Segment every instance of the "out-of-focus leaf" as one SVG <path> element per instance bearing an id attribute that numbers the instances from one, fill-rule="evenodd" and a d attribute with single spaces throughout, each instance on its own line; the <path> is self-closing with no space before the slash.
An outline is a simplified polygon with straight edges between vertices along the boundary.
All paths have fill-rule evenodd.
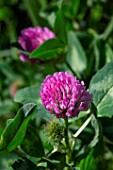
<path id="1" fill-rule="evenodd" d="M 93 100 L 95 105 L 96 105 L 98 112 L 98 116 L 103 116 L 112 117 L 113 115 L 113 62 L 111 62 L 107 64 L 94 75 L 90 83 L 90 88 L 89 86 L 90 93 L 94 94 L 93 95 Z"/>
<path id="2" fill-rule="evenodd" d="M 15 170 L 45 170 L 43 169 L 39 169 L 33 162 L 26 158 L 22 158 L 24 159 L 20 159 L 13 163 L 12 168 Z"/>
<path id="3" fill-rule="evenodd" d="M 25 135 L 26 130 L 27 126 L 28 123 L 35 108 L 36 108 L 36 104 L 32 103 L 27 103 L 29 104 L 24 105 L 19 111 L 13 120 L 6 128 L 3 132 L 1 136 L 0 143 L 0 149 L 1 151 L 6 150 L 10 151 L 9 152 L 15 149 L 22 141 Z"/>
<path id="4" fill-rule="evenodd" d="M 64 16 L 65 16 L 70 19 L 71 19 L 75 18 L 78 12 L 79 8 L 80 0 L 75 0 L 69 1 L 71 0 L 63 0 L 62 3 L 62 9 Z"/>
<path id="5" fill-rule="evenodd" d="M 93 163 L 94 165 L 93 151 L 92 149 L 89 154 L 88 154 L 86 158 L 82 159 L 78 165 L 78 166 L 80 169 L 81 170 L 92 170 L 92 167 L 94 167 Z"/>
<path id="6" fill-rule="evenodd" d="M 10 110 L 11 112 L 14 107 L 14 103 L 10 100 L 6 100 L 2 102 L 0 102 L 0 116 L 4 116 L 8 114 L 9 112 L 10 114 Z"/>
<path id="7" fill-rule="evenodd" d="M 4 57 L 5 55 L 5 57 L 13 55 L 12 54 L 12 50 L 10 49 L 6 49 L 4 50 L 0 50 L 0 57 Z"/>
<path id="8" fill-rule="evenodd" d="M 102 16 L 103 12 L 102 14 L 103 11 L 101 10 L 103 10 L 101 5 L 97 4 L 98 5 L 93 5 L 93 7 L 90 14 L 89 22 L 91 22 L 91 24 L 95 27 L 96 24 L 99 23 L 100 19 L 101 21 Z M 90 2 L 91 4 L 91 1 Z M 93 2 L 92 1 L 92 3 L 93 3 Z M 95 13 L 95 11 L 96 11 L 96 12 Z"/>
<path id="9" fill-rule="evenodd" d="M 107 40 L 113 32 L 113 16 L 112 16 L 110 21 L 107 26 L 104 32 L 101 36 L 101 37 L 104 41 L 108 41 Z"/>
<path id="10" fill-rule="evenodd" d="M 67 55 L 67 61 L 70 66 L 75 73 L 84 73 L 82 72 L 86 69 L 87 65 L 87 60 L 85 52 L 75 33 L 71 31 L 70 33 L 69 31 L 68 38 L 69 49 Z"/>
<path id="11" fill-rule="evenodd" d="M 39 88 L 35 86 L 34 87 L 30 87 L 24 88 L 20 90 L 16 93 L 15 98 L 14 97 L 15 102 L 18 102 L 24 104 L 32 102 L 37 104 L 37 107 L 36 112 L 34 116 L 35 118 L 38 116 L 43 119 L 46 120 L 50 119 L 50 118 L 54 116 L 50 114 L 49 114 L 47 110 L 46 110 L 42 104 L 41 99 L 40 101 L 39 94 L 40 88 Z M 36 117 L 35 116 L 36 114 Z"/>
<path id="12" fill-rule="evenodd" d="M 64 168 L 65 166 L 66 168 L 66 162 L 65 164 L 66 160 L 66 155 L 63 153 L 58 152 L 54 152 L 49 158 L 44 158 L 43 156 L 42 161 L 48 162 L 47 163 L 47 167 L 51 169 L 55 169 L 60 170 Z"/>
<path id="13" fill-rule="evenodd" d="M 32 87 L 28 87 L 18 90 L 14 98 L 14 101 L 17 102 L 24 104 L 29 103 L 36 103 L 36 105 L 39 98 L 39 96 L 40 88 L 37 86 L 30 86 Z"/>
<path id="14" fill-rule="evenodd" d="M 103 117 L 99 118 L 99 119 L 102 125 L 103 131 L 103 135 L 109 139 L 109 140 L 113 142 L 113 130 L 112 132 L 113 126 L 113 119 L 109 118 L 106 118 Z"/>
<path id="15" fill-rule="evenodd" d="M 16 75 L 13 71 L 12 69 L 6 62 L 0 61 L 0 72 L 1 72 L 10 80 L 15 80 L 13 79 L 17 76 Z"/>
<path id="16" fill-rule="evenodd" d="M 44 107 L 41 101 L 42 100 L 38 100 L 38 104 L 37 102 L 38 107 L 37 107 L 35 115 L 36 115 L 37 118 L 37 116 L 40 117 L 42 119 L 48 121 L 46 120 L 51 120 L 54 116 L 54 114 L 50 114 Z"/>
<path id="17" fill-rule="evenodd" d="M 67 120 L 70 122 L 68 123 L 70 123 L 74 122 L 86 116 L 91 112 L 88 111 L 81 111 L 78 116 L 79 117 L 76 117 L 72 119 Z"/>
<path id="18" fill-rule="evenodd" d="M 107 62 L 113 61 L 113 50 L 107 42 L 105 45 L 106 61 Z"/>
<path id="19" fill-rule="evenodd" d="M 48 21 L 52 27 L 54 27 L 54 23 L 55 23 L 56 16 L 54 12 L 52 12 L 48 17 Z M 46 17 L 47 17 L 47 16 L 46 15 Z"/>
<path id="20" fill-rule="evenodd" d="M 54 160 L 59 160 L 63 163 L 65 163 L 66 159 L 66 155 L 63 153 L 58 152 L 54 152 L 50 157 L 49 155 L 49 159 Z"/>
<path id="21" fill-rule="evenodd" d="M 84 146 L 80 148 L 79 152 L 76 153 L 76 150 L 74 154 L 75 158 L 75 163 L 80 161 L 84 159 L 88 154 L 89 156 L 89 153 L 91 149 L 96 147 L 101 140 L 102 138 L 102 130 L 100 124 L 100 123 L 97 117 L 96 118 L 94 114 L 90 116 L 91 126 L 92 124 L 92 130 L 91 127 L 88 131 L 88 128 L 85 128 L 83 132 L 80 134 L 78 138 L 80 138 L 83 144 L 81 145 Z M 88 117 L 87 121 L 89 119 Z M 88 139 L 87 137 L 88 135 Z"/>
<path id="22" fill-rule="evenodd" d="M 7 19 L 7 16 L 8 18 L 11 14 L 11 12 L 9 8 L 4 6 L 5 7 L 0 7 L 0 21 Z"/>
<path id="23" fill-rule="evenodd" d="M 63 15 L 62 8 L 60 8 L 57 13 L 55 22 L 54 27 L 55 33 L 58 38 L 65 44 L 67 41 L 67 37 L 66 28 L 67 24 L 65 20 Z"/>
<path id="24" fill-rule="evenodd" d="M 1 124 L 0 125 L 0 137 L 3 131 Z"/>
<path id="25" fill-rule="evenodd" d="M 95 44 L 94 47 L 95 60 L 95 70 L 97 71 L 99 69 L 100 59 L 100 55 L 99 50 L 97 46 L 97 44 Z"/>
<path id="26" fill-rule="evenodd" d="M 21 52 L 24 54 L 29 56 L 30 54 L 30 52 L 23 50 L 21 46 L 16 42 L 12 43 L 11 42 L 11 46 L 16 48 Z"/>
<path id="27" fill-rule="evenodd" d="M 76 15 L 79 9 L 80 1 L 81 0 L 72 0 L 72 10 L 73 16 L 77 16 Z"/>
<path id="28" fill-rule="evenodd" d="M 52 38 L 54 39 L 50 39 L 46 41 L 39 47 L 30 54 L 30 58 L 36 58 L 44 61 L 45 60 L 49 60 L 57 57 L 57 55 L 63 51 L 64 45 L 56 38 Z"/>
<path id="29" fill-rule="evenodd" d="M 38 1 L 34 0 L 30 1 L 26 0 L 23 0 L 25 7 L 27 11 L 29 18 L 30 16 L 31 22 L 32 22 L 34 26 L 40 25 L 43 26 L 47 25 L 46 19 L 45 21 L 42 17 L 39 16 L 39 10 L 41 7 L 40 8 L 40 3 Z"/>
<path id="30" fill-rule="evenodd" d="M 95 70 L 98 71 L 98 69 L 105 65 L 106 57 L 105 52 L 105 48 L 104 43 L 101 39 L 97 39 L 94 44 L 94 48 L 95 60 Z"/>
<path id="31" fill-rule="evenodd" d="M 19 157 L 14 153 L 10 153 L 8 154 L 7 154 L 0 156 L 0 170 L 13 170 L 10 165 L 14 163 Z"/>
<path id="32" fill-rule="evenodd" d="M 39 134 L 38 136 L 38 132 L 31 126 L 28 126 L 26 134 L 21 144 L 21 148 L 29 155 L 35 157 L 40 157 L 45 156 L 44 151 L 44 150 Z M 34 140 L 31 140 L 32 139 Z"/>

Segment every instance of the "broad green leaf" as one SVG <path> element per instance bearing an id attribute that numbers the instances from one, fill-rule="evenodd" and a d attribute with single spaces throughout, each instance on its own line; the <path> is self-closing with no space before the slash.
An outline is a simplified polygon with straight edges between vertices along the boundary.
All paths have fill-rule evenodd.
<path id="1" fill-rule="evenodd" d="M 62 8 L 60 8 L 57 13 L 55 22 L 54 27 L 55 33 L 58 38 L 59 38 L 65 45 L 67 41 L 67 37 L 66 28 L 67 24 L 65 20 L 63 15 Z"/>
<path id="2" fill-rule="evenodd" d="M 111 62 L 107 64 L 95 74 L 91 80 L 89 90 L 91 91 L 89 92 L 93 94 L 93 101 L 97 108 L 98 112 L 98 116 L 103 116 L 112 117 L 113 115 L 113 62 Z"/>
<path id="3" fill-rule="evenodd" d="M 14 119 L 8 119 L 6 123 L 6 127 L 11 123 Z"/>
<path id="4" fill-rule="evenodd" d="M 39 135 L 38 136 L 38 132 L 31 126 L 28 126 L 26 134 L 21 144 L 21 148 L 29 155 L 35 157 L 41 157 L 45 155 L 44 153 L 44 149 Z M 31 140 L 32 139 L 34 140 Z"/>
<path id="5" fill-rule="evenodd" d="M 54 114 L 50 114 L 44 107 L 41 101 L 42 100 L 38 100 L 37 106 L 38 106 L 35 113 L 36 118 L 40 117 L 42 119 L 47 120 L 45 121 L 50 120 L 54 117 Z"/>
<path id="6" fill-rule="evenodd" d="M 47 120 L 54 116 L 54 115 L 49 114 L 47 110 L 46 110 L 42 104 L 41 99 L 40 101 L 39 94 L 40 88 L 33 86 L 34 87 L 30 87 L 24 88 L 18 91 L 17 92 L 14 99 L 16 103 L 17 102 L 24 104 L 32 102 L 38 105 L 37 106 L 37 107 L 35 115 L 34 114 L 35 118 L 38 118 L 39 117 L 45 120 Z"/>
<path id="7" fill-rule="evenodd" d="M 17 102 L 24 104 L 29 103 L 36 103 L 36 105 L 39 98 L 39 96 L 40 88 L 37 86 L 30 86 L 32 87 L 28 87 L 18 90 L 14 98 L 14 101 Z"/>
<path id="8" fill-rule="evenodd" d="M 68 35 L 69 51 L 68 49 L 67 57 L 67 61 L 70 66 L 75 73 L 81 73 L 86 69 L 87 65 L 87 60 L 85 52 L 83 49 L 83 48 L 75 33 L 71 31 L 70 31 Z"/>
<path id="9" fill-rule="evenodd" d="M 15 149 L 22 141 L 25 135 L 26 131 L 27 125 L 35 108 L 36 108 L 36 104 L 32 103 L 27 103 L 29 104 L 24 105 L 19 111 L 11 123 L 6 127 L 1 136 L 0 143 L 0 148 L 1 152 L 3 150 L 8 150 L 9 152 Z"/>
<path id="10" fill-rule="evenodd" d="M 82 159 L 78 165 L 80 169 L 81 170 L 92 170 L 92 167 L 94 167 L 94 163 L 93 150 L 91 150 L 87 156 L 83 159 Z"/>
<path id="11" fill-rule="evenodd" d="M 52 38 L 54 39 L 50 39 L 46 41 L 39 47 L 30 54 L 30 58 L 36 58 L 44 61 L 45 60 L 49 60 L 57 57 L 57 55 L 63 51 L 64 45 L 56 38 Z"/>

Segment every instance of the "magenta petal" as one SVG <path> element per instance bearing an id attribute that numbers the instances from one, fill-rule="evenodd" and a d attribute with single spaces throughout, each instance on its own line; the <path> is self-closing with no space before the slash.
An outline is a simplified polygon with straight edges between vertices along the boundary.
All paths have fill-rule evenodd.
<path id="1" fill-rule="evenodd" d="M 40 96 L 44 105 L 45 108 L 51 113 L 57 114 L 56 115 L 56 117 L 59 118 L 63 118 L 70 117 L 70 118 L 78 116 L 79 112 L 84 110 L 85 111 L 89 109 L 89 105 L 92 101 L 92 96 L 86 89 L 83 82 L 80 82 L 77 78 L 72 76 L 69 72 L 57 72 L 52 76 L 48 75 L 42 84 L 42 89 L 40 93 Z M 53 111 L 54 109 L 54 113 Z"/>

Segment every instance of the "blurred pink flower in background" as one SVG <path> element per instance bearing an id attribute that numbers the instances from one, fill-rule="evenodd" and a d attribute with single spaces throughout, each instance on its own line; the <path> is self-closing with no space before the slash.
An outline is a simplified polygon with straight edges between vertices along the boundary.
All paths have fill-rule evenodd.
<path id="1" fill-rule="evenodd" d="M 46 27 L 42 28 L 39 26 L 38 26 L 34 28 L 30 27 L 22 30 L 21 33 L 21 34 L 18 39 L 18 42 L 23 49 L 24 50 L 30 52 L 31 52 L 37 48 L 47 40 L 53 38 L 55 38 L 55 34 L 50 30 Z M 24 54 L 20 51 L 19 50 L 20 59 L 24 62 L 28 61 L 33 62 L 37 62 L 37 59 L 30 59 L 28 55 Z"/>

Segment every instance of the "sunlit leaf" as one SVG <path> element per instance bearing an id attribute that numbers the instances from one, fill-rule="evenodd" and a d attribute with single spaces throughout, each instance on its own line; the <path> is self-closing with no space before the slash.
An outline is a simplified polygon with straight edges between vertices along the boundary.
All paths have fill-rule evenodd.
<path id="1" fill-rule="evenodd" d="M 74 71 L 76 72 L 74 73 L 81 73 L 86 69 L 87 65 L 87 60 L 85 52 L 82 46 L 75 33 L 71 31 L 70 33 L 69 31 L 68 37 L 69 49 L 67 55 L 67 61 L 70 66 L 73 70 Z"/>
<path id="2" fill-rule="evenodd" d="M 107 64 L 95 74 L 91 80 L 90 85 L 90 89 L 89 87 L 90 93 L 94 94 L 93 95 L 93 99 L 94 103 L 97 107 L 98 112 L 98 116 L 103 116 L 112 117 L 113 115 L 113 62 L 111 62 Z"/>
<path id="3" fill-rule="evenodd" d="M 1 152 L 3 150 L 8 150 L 9 152 L 15 149 L 22 141 L 25 135 L 26 130 L 27 126 L 28 123 L 35 108 L 36 108 L 36 104 L 31 103 L 27 103 L 29 104 L 24 105 L 19 111 L 13 120 L 13 121 L 10 122 L 3 132 L 1 136 L 0 143 L 0 148 Z"/>
<path id="4" fill-rule="evenodd" d="M 52 117 L 54 116 L 48 113 L 48 112 L 44 107 L 42 103 L 40 97 L 39 99 L 39 94 L 40 88 L 39 88 L 36 86 L 32 86 L 30 87 L 24 88 L 18 91 L 17 92 L 14 99 L 16 103 L 17 102 L 24 104 L 32 102 L 37 104 L 36 113 L 35 112 L 36 117 L 34 118 L 38 117 L 43 118 L 41 119 L 47 120 Z"/>
<path id="5" fill-rule="evenodd" d="M 55 33 L 58 38 L 64 43 L 68 42 L 67 41 L 67 37 L 66 28 L 67 24 L 65 20 L 63 15 L 62 8 L 60 8 L 57 13 L 54 26 Z"/>
<path id="6" fill-rule="evenodd" d="M 94 164 L 93 151 L 92 149 L 89 154 L 88 154 L 86 158 L 82 159 L 78 165 L 80 169 L 81 170 L 92 170 L 92 167 L 94 167 L 93 164 Z"/>
<path id="7" fill-rule="evenodd" d="M 57 55 L 63 51 L 64 45 L 56 38 L 52 38 L 54 39 L 50 39 L 46 41 L 40 46 L 36 49 L 30 54 L 30 58 L 36 58 L 44 61 L 45 60 L 53 59 L 57 57 Z"/>
<path id="8" fill-rule="evenodd" d="M 28 87 L 18 90 L 14 98 L 14 101 L 17 102 L 24 104 L 32 102 L 30 103 L 36 103 L 37 105 L 37 101 L 39 97 L 40 87 L 36 86 L 30 86 L 32 87 Z"/>

